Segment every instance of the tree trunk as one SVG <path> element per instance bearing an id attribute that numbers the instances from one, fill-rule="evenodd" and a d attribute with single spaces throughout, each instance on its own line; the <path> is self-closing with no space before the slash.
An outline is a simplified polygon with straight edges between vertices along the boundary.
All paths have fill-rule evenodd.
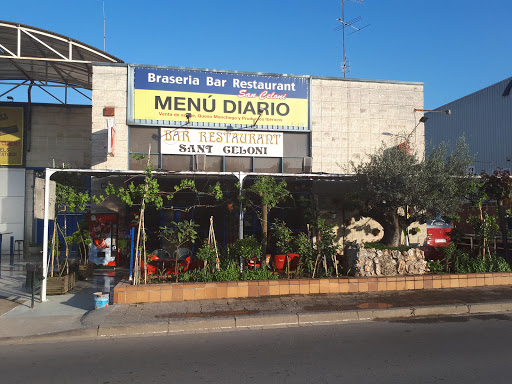
<path id="1" fill-rule="evenodd" d="M 394 213 L 395 214 L 385 215 L 380 222 L 383 227 L 384 231 L 382 242 L 385 244 L 392 247 L 398 247 L 400 244 L 401 232 L 402 228 L 399 221 L 398 214 Z"/>
<path id="2" fill-rule="evenodd" d="M 504 252 L 504 257 L 507 263 L 511 264 L 512 259 L 509 255 L 508 238 L 508 228 L 506 216 L 506 212 L 502 198 L 497 201 L 497 207 L 499 219 L 499 224 L 500 230 L 502 237 Z"/>

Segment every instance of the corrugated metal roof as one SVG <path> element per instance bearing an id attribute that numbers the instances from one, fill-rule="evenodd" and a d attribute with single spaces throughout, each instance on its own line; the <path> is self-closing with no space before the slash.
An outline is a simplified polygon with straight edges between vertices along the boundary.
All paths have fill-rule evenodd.
<path id="1" fill-rule="evenodd" d="M 498 168 L 510 168 L 512 155 L 512 94 L 503 97 L 504 91 L 512 79 L 512 77 L 435 109 L 437 110 L 451 109 L 451 116 L 439 113 L 427 113 L 428 120 L 425 124 L 425 135 L 427 142 L 437 144 L 443 141 L 448 142 L 453 149 L 458 138 L 464 135 L 469 146 L 471 154 L 475 156 L 474 171 L 478 173 L 484 169 L 488 174 Z"/>
<path id="2" fill-rule="evenodd" d="M 34 27 L 6 21 L 0 21 L 0 80 L 23 80 L 59 83 L 88 89 L 92 89 L 92 62 L 100 62 L 119 63 L 121 60 L 105 52 L 66 36 Z"/>

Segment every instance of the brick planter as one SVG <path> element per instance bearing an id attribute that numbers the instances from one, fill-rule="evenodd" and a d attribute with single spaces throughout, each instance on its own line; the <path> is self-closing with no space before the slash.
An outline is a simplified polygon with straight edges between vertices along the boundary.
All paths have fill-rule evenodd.
<path id="1" fill-rule="evenodd" d="M 182 283 L 152 284 L 135 286 L 122 282 L 115 287 L 113 303 L 128 304 L 153 302 L 164 302 L 214 299 L 263 297 L 296 294 L 312 294 L 335 293 L 392 291 L 451 288 L 489 286 L 512 285 L 512 273 L 476 273 L 474 274 L 457 274 L 435 275 L 367 277 L 349 277 L 322 279 L 312 279 L 245 281 L 205 283 Z"/>

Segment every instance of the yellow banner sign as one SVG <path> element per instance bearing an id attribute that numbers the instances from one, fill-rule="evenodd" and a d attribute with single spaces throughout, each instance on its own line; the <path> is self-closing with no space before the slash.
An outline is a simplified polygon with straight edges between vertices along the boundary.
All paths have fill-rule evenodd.
<path id="1" fill-rule="evenodd" d="M 17 107 L 0 107 L 0 165 L 23 165 L 23 108 Z"/>
<path id="2" fill-rule="evenodd" d="M 133 118 L 138 121 L 162 123 L 162 121 L 171 123 L 204 124 L 212 127 L 235 126 L 239 128 L 253 128 L 259 126 L 272 126 L 305 128 L 309 126 L 309 104 L 308 100 L 309 84 L 307 79 L 301 77 L 269 76 L 229 73 L 212 73 L 208 72 L 166 69 L 135 68 L 133 98 Z"/>

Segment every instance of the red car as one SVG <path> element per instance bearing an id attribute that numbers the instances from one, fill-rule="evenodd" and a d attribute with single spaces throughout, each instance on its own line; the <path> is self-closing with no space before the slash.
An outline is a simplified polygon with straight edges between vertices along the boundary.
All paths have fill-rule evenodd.
<path id="1" fill-rule="evenodd" d="M 447 219 L 438 218 L 436 219 L 427 221 L 427 243 L 425 247 L 423 247 L 425 253 L 426 259 L 431 260 L 435 260 L 440 259 L 444 256 L 442 252 L 435 249 L 441 247 L 447 247 L 450 243 L 450 234 L 453 227 L 453 223 Z"/>
<path id="2" fill-rule="evenodd" d="M 427 245 L 435 247 L 447 247 L 450 243 L 450 235 L 453 225 L 449 220 L 437 219 L 433 220 L 427 221 Z"/>

